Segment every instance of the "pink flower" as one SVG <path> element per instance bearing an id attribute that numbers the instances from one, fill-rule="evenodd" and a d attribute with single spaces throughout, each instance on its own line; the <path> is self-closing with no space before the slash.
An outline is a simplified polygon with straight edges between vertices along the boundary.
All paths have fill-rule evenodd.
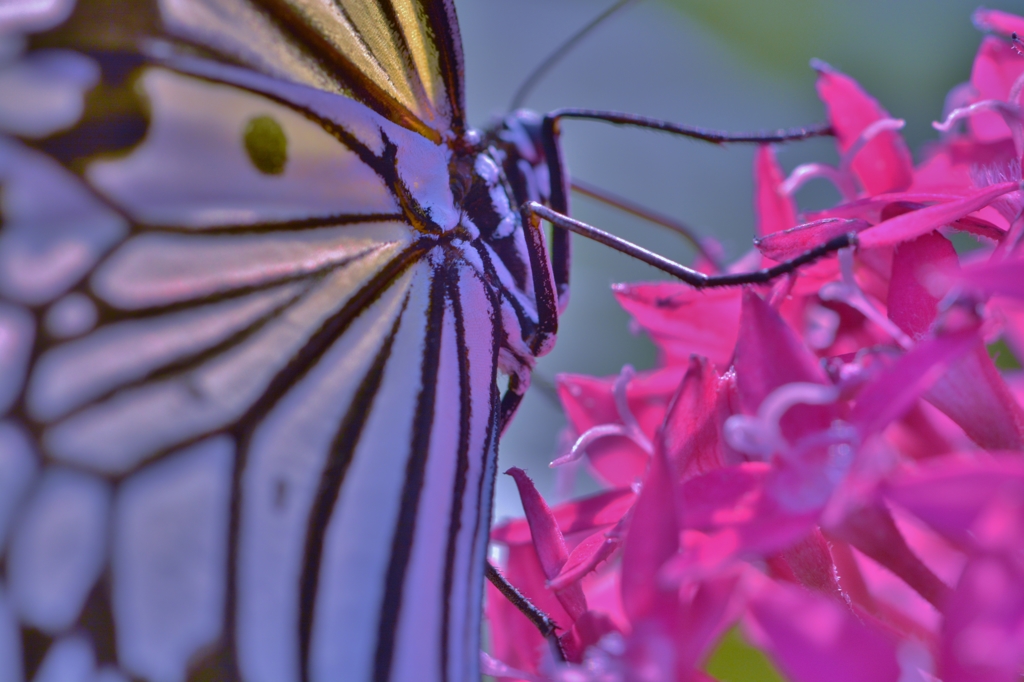
<path id="1" fill-rule="evenodd" d="M 979 459 L 965 453 L 942 458 L 919 470 L 906 471 L 886 486 L 886 498 L 915 515 L 967 555 L 967 562 L 945 607 L 938 658 L 941 679 L 957 682 L 971 680 L 991 681 L 1016 680 L 1024 660 L 1024 567 L 1019 558 L 1024 542 L 1024 463 L 1018 453 L 1007 453 Z"/>
<path id="2" fill-rule="evenodd" d="M 749 599 L 744 622 L 750 640 L 768 652 L 790 679 L 796 682 L 816 682 L 823 679 L 838 682 L 895 682 L 901 678 L 898 644 L 882 630 L 865 621 L 843 605 L 799 588 L 761 579 L 758 590 Z"/>
<path id="3" fill-rule="evenodd" d="M 506 548 L 505 577 L 539 608 L 553 618 L 561 630 L 563 645 L 578 663 L 583 649 L 596 643 L 605 632 L 614 629 L 608 615 L 621 610 L 601 594 L 601 587 L 591 594 L 602 608 L 602 615 L 587 615 L 587 599 L 579 583 L 580 578 L 609 556 L 621 543 L 620 539 L 607 536 L 634 503 L 636 495 L 627 488 L 613 490 L 550 509 L 539 496 L 524 471 L 513 469 L 508 472 L 515 478 L 523 499 L 526 519 L 507 523 L 494 529 L 491 539 Z M 533 673 L 538 671 L 546 643 L 532 623 L 489 585 L 488 619 L 492 627 L 492 655 L 505 664 Z M 550 581 L 557 578 L 562 568 L 571 571 L 578 568 L 585 563 L 580 575 L 572 577 L 565 587 L 557 590 L 549 587 Z"/>
<path id="4" fill-rule="evenodd" d="M 724 632 L 737 625 L 794 682 L 857 680 L 1016 681 L 1024 662 L 1024 407 L 1024 375 L 1004 375 L 990 356 L 988 344 L 1003 337 L 1012 351 L 1024 357 L 1024 224 L 1020 174 L 1024 135 L 1019 96 L 1024 89 L 1024 59 L 1006 38 L 990 36 L 982 43 L 970 82 L 952 93 L 941 139 L 915 169 L 896 121 L 852 79 L 818 63 L 818 89 L 837 135 L 840 165 L 807 164 L 785 178 L 770 147 L 759 149 L 754 164 L 759 249 L 729 268 L 734 271 L 784 261 L 838 234 L 857 232 L 860 245 L 765 287 L 702 292 L 671 283 L 617 285 L 615 295 L 661 350 L 658 369 L 606 378 L 560 376 L 559 391 L 576 444 L 554 462 L 583 461 L 610 490 L 549 509 L 522 472 L 514 471 L 528 518 L 495 528 L 493 540 L 506 548 L 505 575 L 557 622 L 565 662 L 558 661 L 526 619 L 495 597 L 487 607 L 494 639 L 492 672 L 542 682 L 709 679 L 702 666 Z M 811 178 L 826 178 L 840 189 L 842 204 L 801 216 L 792 195 Z M 975 23 L 1005 36 L 1024 27 L 1024 18 L 979 10 Z M 968 257 L 956 253 L 946 233 L 969 232 L 986 244 Z"/>
<path id="5" fill-rule="evenodd" d="M 573 375 L 560 375 L 557 380 L 558 392 L 568 420 L 578 439 L 575 449 L 563 461 L 574 459 L 586 450 L 591 465 L 601 479 L 615 486 L 629 486 L 639 481 L 643 476 L 652 447 L 651 443 L 656 429 L 663 419 L 670 400 L 683 375 L 682 367 L 671 367 L 637 376 L 628 366 L 616 379 L 602 379 Z"/>

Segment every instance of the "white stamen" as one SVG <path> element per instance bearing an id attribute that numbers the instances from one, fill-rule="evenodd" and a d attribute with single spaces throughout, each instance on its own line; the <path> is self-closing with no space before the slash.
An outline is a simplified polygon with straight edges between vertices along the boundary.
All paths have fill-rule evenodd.
<path id="1" fill-rule="evenodd" d="M 789 409 L 798 404 L 820 405 L 834 403 L 839 398 L 839 391 L 835 386 L 806 382 L 794 382 L 782 386 L 771 393 L 762 401 L 756 416 L 744 415 L 733 415 L 726 420 L 723 429 L 725 437 L 730 446 L 737 450 L 764 460 L 777 452 L 783 452 L 789 449 L 789 444 L 782 435 L 779 424 L 782 417 Z"/>
<path id="2" fill-rule="evenodd" d="M 874 137 L 884 132 L 900 130 L 906 125 L 903 119 L 883 118 L 866 127 L 841 158 L 839 168 L 819 163 L 802 164 L 795 169 L 780 186 L 780 191 L 787 196 L 792 196 L 796 191 L 810 180 L 816 178 L 821 178 L 831 181 L 846 201 L 857 198 L 858 191 L 851 168 L 854 158 Z"/>
<path id="3" fill-rule="evenodd" d="M 1004 120 L 1010 129 L 1018 159 L 1024 154 L 1024 128 L 1021 123 L 1021 115 L 1020 108 L 1014 104 L 996 100 L 984 100 L 965 107 L 953 110 L 942 122 L 933 122 L 933 128 L 941 132 L 948 132 L 956 122 L 980 112 L 990 111 L 999 114 Z"/>
<path id="4" fill-rule="evenodd" d="M 805 337 L 809 346 L 816 350 L 822 350 L 832 345 L 835 341 L 841 320 L 839 314 L 835 311 L 820 305 L 812 304 L 805 311 L 804 317 Z"/>
<path id="5" fill-rule="evenodd" d="M 627 390 L 628 385 L 635 375 L 633 367 L 627 364 L 622 369 L 613 387 L 613 395 L 619 416 L 625 426 L 630 432 L 630 438 L 648 454 L 653 454 L 653 446 L 642 430 L 638 422 L 632 413 L 628 405 Z"/>
<path id="6" fill-rule="evenodd" d="M 1015 81 L 1009 92 L 1007 100 L 1010 104 L 1019 105 L 1019 100 L 1022 90 L 1024 90 L 1024 74 L 1021 74 Z"/>
<path id="7" fill-rule="evenodd" d="M 885 118 L 877 121 L 871 124 L 862 131 L 858 137 L 846 152 L 842 156 L 840 167 L 844 169 L 849 169 L 855 157 L 874 137 L 883 132 L 901 130 L 905 125 L 905 121 L 901 119 Z"/>
<path id="8" fill-rule="evenodd" d="M 845 200 L 851 200 L 856 197 L 857 191 L 850 174 L 827 164 L 815 163 L 809 163 L 797 166 L 780 186 L 780 192 L 787 196 L 792 197 L 796 191 L 812 179 L 821 178 L 830 181 L 838 190 Z"/>
<path id="9" fill-rule="evenodd" d="M 621 424 L 604 424 L 592 427 L 582 434 L 576 441 L 569 452 L 551 462 L 548 467 L 557 467 L 580 459 L 588 446 L 597 440 L 610 436 L 619 436 L 627 438 L 649 455 L 653 455 L 653 446 L 629 408 L 626 390 L 635 373 L 631 365 L 625 365 L 614 383 L 612 393 Z"/>
<path id="10" fill-rule="evenodd" d="M 818 295 L 823 300 L 842 302 L 858 311 L 892 337 L 903 349 L 910 349 L 914 345 L 913 340 L 896 325 L 878 310 L 861 290 L 855 279 L 853 269 L 853 252 L 850 248 L 839 250 L 838 257 L 841 266 L 842 280 L 838 282 L 831 282 L 824 285 L 819 289 Z"/>
<path id="11" fill-rule="evenodd" d="M 586 431 L 576 440 L 568 453 L 559 457 L 551 462 L 548 466 L 553 468 L 574 462 L 582 458 L 588 446 L 599 439 L 612 436 L 630 437 L 630 432 L 621 424 L 602 424 L 591 428 Z"/>

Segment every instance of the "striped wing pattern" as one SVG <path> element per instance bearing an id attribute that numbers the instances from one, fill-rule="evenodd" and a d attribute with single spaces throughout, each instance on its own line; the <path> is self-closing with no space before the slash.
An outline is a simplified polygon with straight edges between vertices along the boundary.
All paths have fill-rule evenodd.
<path id="1" fill-rule="evenodd" d="M 183 0 L 161 0 L 160 9 L 164 25 L 173 34 L 261 72 L 336 93 L 347 93 L 389 119 L 436 140 L 446 130 L 463 131 L 462 57 L 454 11 L 449 2 L 422 3 L 415 0 L 370 1 L 358 0 Z"/>
<path id="2" fill-rule="evenodd" d="M 52 29 L 31 38 L 29 52 L 0 64 L 0 554 L 0 680 L 88 679 L 203 680 L 476 680 L 483 572 L 496 453 L 498 355 L 505 349 L 509 296 L 484 247 L 447 237 L 460 218 L 448 187 L 448 154 L 442 140 L 463 130 L 461 50 L 450 2 L 323 0 L 13 0 L 12 9 L 0 9 L 0 35 Z"/>

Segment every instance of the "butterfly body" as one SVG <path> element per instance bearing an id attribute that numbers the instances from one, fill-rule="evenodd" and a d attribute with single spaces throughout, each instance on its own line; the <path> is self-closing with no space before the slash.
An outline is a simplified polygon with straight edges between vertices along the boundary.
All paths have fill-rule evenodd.
<path id="1" fill-rule="evenodd" d="M 66 679 L 76 669 L 147 680 L 468 680 L 477 678 L 483 574 L 499 433 L 529 381 L 533 360 L 553 344 L 556 307 L 543 235 L 521 219 L 519 204 L 549 198 L 546 163 L 531 114 L 517 113 L 484 133 L 465 127 L 461 101 L 461 52 L 450 2 L 326 3 L 313 1 L 179 0 L 136 2 L 80 1 L 29 40 L 30 48 L 0 66 L 0 284 L 0 652 L 0 679 Z M 19 83 L 56 96 L 13 99 Z M 25 2 L 22 17 L 30 28 L 38 5 Z M 499 394 L 498 374 L 510 375 L 510 392 Z"/>

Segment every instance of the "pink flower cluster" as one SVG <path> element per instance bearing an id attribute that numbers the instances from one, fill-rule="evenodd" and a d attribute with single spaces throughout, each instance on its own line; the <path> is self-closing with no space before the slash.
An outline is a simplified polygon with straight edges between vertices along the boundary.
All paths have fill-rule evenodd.
<path id="1" fill-rule="evenodd" d="M 1019 373 L 1000 370 L 993 356 L 1004 365 L 1024 356 L 1024 194 L 1022 190 L 1024 57 L 1015 31 L 1024 34 L 1024 17 L 979 9 L 974 23 L 986 32 L 968 83 L 950 93 L 939 139 L 916 168 L 893 118 L 852 79 L 819 63 L 817 86 L 836 135 L 841 163 L 802 165 L 785 179 L 770 147 L 760 148 L 754 163 L 759 250 L 733 267 L 738 271 L 782 261 L 842 233 L 857 233 L 859 245 L 767 287 L 699 292 L 675 283 L 618 285 L 615 296 L 660 349 L 660 368 L 636 374 L 628 367 L 615 379 L 560 376 L 558 390 L 577 443 L 554 464 L 582 459 L 609 488 L 602 493 L 549 508 L 524 472 L 512 469 L 527 516 L 493 529 L 507 579 L 555 621 L 566 662 L 558 661 L 528 619 L 490 587 L 487 611 L 491 643 L 484 667 L 500 679 L 595 682 L 711 680 L 702 667 L 724 633 L 736 626 L 793 682 L 891 681 L 1008 682 L 1019 680 L 1024 666 L 1024 382 Z M 844 200 L 829 210 L 799 217 L 792 196 L 804 182 L 822 178 L 835 184 Z M 955 232 L 972 235 L 981 247 L 959 254 L 949 239 Z"/>

